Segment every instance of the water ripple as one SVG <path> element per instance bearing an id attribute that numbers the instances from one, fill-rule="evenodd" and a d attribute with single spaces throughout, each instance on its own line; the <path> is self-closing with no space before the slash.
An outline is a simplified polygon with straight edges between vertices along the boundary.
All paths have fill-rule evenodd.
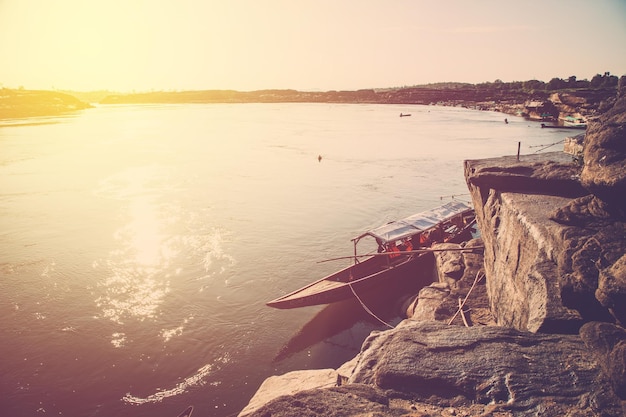
<path id="1" fill-rule="evenodd" d="M 132 395 L 131 393 L 127 393 L 122 399 L 124 402 L 135 405 L 150 403 L 160 402 L 169 397 L 171 397 L 185 393 L 190 388 L 196 386 L 204 385 L 206 377 L 210 375 L 215 368 L 215 364 L 207 364 L 202 367 L 194 374 L 186 378 L 181 382 L 169 389 L 158 390 L 154 393 L 144 398 Z M 227 357 L 219 358 L 219 362 L 226 363 L 229 361 Z"/>

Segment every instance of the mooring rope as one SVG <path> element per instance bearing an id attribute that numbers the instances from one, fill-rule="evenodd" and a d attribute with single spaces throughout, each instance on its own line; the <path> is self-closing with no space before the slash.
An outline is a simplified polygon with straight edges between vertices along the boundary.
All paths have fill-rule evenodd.
<path id="1" fill-rule="evenodd" d="M 362 300 L 357 294 L 354 289 L 351 283 L 349 281 L 348 284 L 352 292 L 361 305 L 367 313 L 384 325 L 391 329 L 394 329 L 394 327 L 383 320 L 370 310 Z"/>
<path id="2" fill-rule="evenodd" d="M 463 314 L 462 310 L 469 296 L 476 285 L 483 277 L 483 275 L 480 270 L 477 273 L 473 283 L 466 295 L 463 301 L 459 303 L 459 307 L 457 311 L 449 321 L 447 324 L 450 325 L 452 323 L 459 313 Z"/>
<path id="3" fill-rule="evenodd" d="M 549 148 L 560 143 L 564 143 L 564 139 L 558 141 L 548 145 L 539 145 L 529 146 L 529 148 L 541 147 L 542 148 L 537 150 L 533 153 L 537 153 L 544 150 Z"/>
<path id="4" fill-rule="evenodd" d="M 449 198 L 453 200 L 457 199 L 457 197 L 471 196 L 471 194 L 469 193 L 465 193 L 461 194 L 457 194 L 440 196 L 439 199 L 440 201 L 444 199 L 445 198 Z M 466 200 L 468 199 L 464 199 L 460 201 L 466 202 L 471 205 L 471 201 Z"/>

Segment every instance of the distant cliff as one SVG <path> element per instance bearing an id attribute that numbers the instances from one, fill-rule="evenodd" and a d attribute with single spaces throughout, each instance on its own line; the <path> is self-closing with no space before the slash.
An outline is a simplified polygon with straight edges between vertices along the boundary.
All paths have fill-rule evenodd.
<path id="1" fill-rule="evenodd" d="M 84 109 L 92 107 L 91 105 L 83 102 L 71 95 L 59 92 L 34 90 L 12 89 L 4 88 L 0 90 L 0 119 L 31 117 L 42 116 L 52 116 Z"/>

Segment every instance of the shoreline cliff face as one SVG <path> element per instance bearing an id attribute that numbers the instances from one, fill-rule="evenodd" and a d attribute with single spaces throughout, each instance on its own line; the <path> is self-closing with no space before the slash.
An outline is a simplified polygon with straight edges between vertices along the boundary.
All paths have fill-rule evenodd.
<path id="1" fill-rule="evenodd" d="M 626 323 L 626 96 L 626 80 L 622 78 L 617 100 L 613 108 L 591 122 L 585 138 L 582 168 L 562 160 L 563 154 L 544 155 L 541 162 L 528 157 L 465 162 L 465 173 L 485 242 L 485 268 L 488 278 L 488 292 L 492 311 L 499 325 L 534 332 L 579 334 L 592 355 L 597 358 L 605 376 L 610 381 L 613 392 L 623 401 L 626 397 L 626 332 L 623 327 Z M 514 181 L 501 181 L 501 176 L 511 176 Z M 538 187 L 537 180 L 545 186 Z"/>
<path id="2" fill-rule="evenodd" d="M 267 379 L 241 416 L 400 416 L 413 415 L 470 416 L 481 415 L 506 416 L 626 416 L 626 214 L 626 81 L 623 77 L 620 92 L 613 108 L 591 122 L 583 148 L 583 165 L 562 153 L 465 161 L 464 168 L 482 236 L 480 242 L 468 242 L 467 247 L 484 247 L 483 259 L 478 260 L 474 251 L 455 258 L 438 258 L 439 281 L 423 289 L 408 309 L 410 317 L 391 330 L 371 333 L 357 356 L 337 370 L 300 371 Z M 466 296 L 469 308 L 458 314 L 455 303 Z"/>
<path id="3" fill-rule="evenodd" d="M 561 298 L 560 271 L 564 268 L 562 255 L 568 244 L 566 227 L 551 220 L 550 215 L 557 209 L 569 203 L 584 192 L 576 179 L 576 172 L 581 169 L 575 166 L 567 155 L 561 152 L 528 156 L 498 158 L 465 162 L 465 173 L 485 245 L 484 263 L 488 278 L 487 287 L 493 313 L 499 325 L 532 332 L 565 333 L 576 333 L 584 321 L 581 313 L 574 308 L 568 307 Z M 549 194 L 534 194 L 541 187 L 554 190 Z"/>

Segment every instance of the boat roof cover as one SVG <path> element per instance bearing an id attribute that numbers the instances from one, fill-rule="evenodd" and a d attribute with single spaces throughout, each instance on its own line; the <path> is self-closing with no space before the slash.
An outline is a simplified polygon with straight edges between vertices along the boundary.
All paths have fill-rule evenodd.
<path id="1" fill-rule="evenodd" d="M 373 229 L 354 239 L 357 240 L 367 235 L 383 241 L 385 243 L 404 239 L 434 227 L 443 222 L 457 215 L 472 209 L 472 207 L 464 202 L 455 200 L 430 210 L 416 214 L 400 220 L 391 222 L 377 228 Z"/>

